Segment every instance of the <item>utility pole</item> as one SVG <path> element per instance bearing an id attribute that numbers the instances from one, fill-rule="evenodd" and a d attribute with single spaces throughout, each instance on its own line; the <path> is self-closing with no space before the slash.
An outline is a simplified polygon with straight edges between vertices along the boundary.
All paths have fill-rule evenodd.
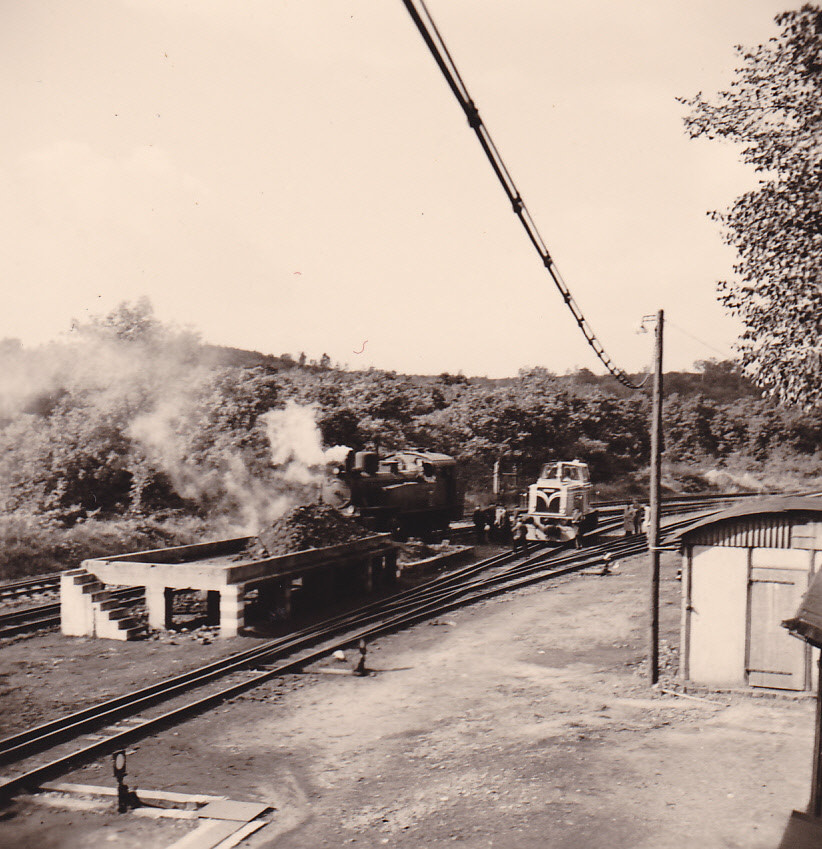
<path id="1" fill-rule="evenodd" d="M 661 470 L 663 374 L 662 370 L 664 314 L 663 310 L 659 310 L 656 316 L 654 357 L 654 370 L 651 425 L 651 456 L 649 501 L 650 505 L 650 522 L 648 530 L 648 543 L 650 567 L 650 622 L 649 645 L 649 672 L 651 685 L 657 684 L 659 677 L 659 604 L 660 558 L 659 540 L 660 536 L 660 488 Z"/>

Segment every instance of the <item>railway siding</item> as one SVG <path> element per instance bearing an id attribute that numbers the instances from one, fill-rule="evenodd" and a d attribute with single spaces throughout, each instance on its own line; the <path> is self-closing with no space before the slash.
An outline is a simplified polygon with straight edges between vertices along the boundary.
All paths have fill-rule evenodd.
<path id="1" fill-rule="evenodd" d="M 614 540 L 580 552 L 538 549 L 522 554 L 505 553 L 442 576 L 421 586 L 280 639 L 232 656 L 199 669 L 87 709 L 54 722 L 0 740 L 0 762 L 6 766 L 5 778 L 0 783 L 0 794 L 9 795 L 59 775 L 75 765 L 213 707 L 279 676 L 301 668 L 335 650 L 356 644 L 362 639 L 371 640 L 396 630 L 468 604 L 546 580 L 578 572 L 600 561 L 606 551 L 622 556 L 638 553 L 646 547 L 642 536 Z M 161 704 L 167 707 L 158 714 L 144 716 L 144 710 Z M 81 736 L 94 731 L 95 741 L 85 745 Z M 192 690 L 192 694 L 180 705 L 173 701 Z M 233 678 L 227 685 L 219 683 L 227 675 Z M 71 749 L 64 751 L 66 740 Z"/>

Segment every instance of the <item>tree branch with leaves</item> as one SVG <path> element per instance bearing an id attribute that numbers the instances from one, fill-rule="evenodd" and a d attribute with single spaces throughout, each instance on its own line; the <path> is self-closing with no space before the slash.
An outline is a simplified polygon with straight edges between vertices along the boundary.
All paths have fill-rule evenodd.
<path id="1" fill-rule="evenodd" d="M 820 265 L 822 261 L 822 8 L 806 4 L 800 10 L 783 12 L 775 18 L 780 33 L 755 49 L 735 48 L 742 60 L 728 89 L 709 101 L 700 93 L 690 99 L 680 99 L 690 110 L 684 121 L 691 138 L 724 139 L 741 146 L 740 157 L 761 175 L 757 188 L 739 197 L 729 210 L 711 214 L 723 227 L 725 241 L 737 250 L 736 279 L 718 283 L 719 298 L 725 307 L 742 321 L 744 329 L 737 346 L 746 375 L 781 402 L 809 407 L 822 403 L 822 293 L 820 289 Z"/>

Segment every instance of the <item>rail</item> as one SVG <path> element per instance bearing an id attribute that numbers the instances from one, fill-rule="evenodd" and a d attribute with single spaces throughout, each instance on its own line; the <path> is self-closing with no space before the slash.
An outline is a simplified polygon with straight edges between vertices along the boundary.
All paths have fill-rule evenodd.
<path id="1" fill-rule="evenodd" d="M 0 780 L 0 797 L 9 796 L 25 788 L 30 788 L 77 765 L 158 730 L 180 722 L 283 674 L 295 671 L 337 649 L 356 645 L 360 639 L 368 640 L 468 604 L 586 568 L 602 560 L 604 553 L 625 557 L 648 549 L 644 535 L 619 538 L 577 551 L 570 551 L 568 544 L 552 549 L 538 546 L 521 553 L 505 552 L 440 576 L 421 585 L 213 663 L 0 740 L 0 763 L 22 770 Z M 163 703 L 194 690 L 201 691 L 194 699 L 162 711 Z M 79 738 L 92 731 L 102 738 L 77 748 Z M 221 687 L 220 679 L 230 674 L 240 674 L 242 680 Z M 691 517 L 668 524 L 666 534 L 690 522 Z M 57 755 L 43 763 L 42 755 Z M 162 712 L 147 715 L 152 707 Z"/>
<path id="2" fill-rule="evenodd" d="M 60 602 L 28 607 L 0 614 L 0 639 L 18 635 L 30 631 L 56 627 L 60 626 Z M 111 597 L 120 600 L 133 602 L 144 598 L 144 587 L 125 587 L 111 591 Z"/>

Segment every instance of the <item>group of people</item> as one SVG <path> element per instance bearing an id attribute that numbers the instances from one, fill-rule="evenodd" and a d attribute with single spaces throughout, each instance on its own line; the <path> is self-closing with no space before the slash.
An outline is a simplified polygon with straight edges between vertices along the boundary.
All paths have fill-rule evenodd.
<path id="1" fill-rule="evenodd" d="M 623 511 L 623 522 L 624 532 L 626 536 L 638 534 L 646 531 L 650 517 L 650 508 L 639 504 L 635 498 L 630 503 L 626 505 Z"/>
<path id="2" fill-rule="evenodd" d="M 477 507 L 473 514 L 473 522 L 475 529 L 475 540 L 477 544 L 484 544 L 489 541 L 500 544 L 511 544 L 514 551 L 525 550 L 527 546 L 528 523 L 531 521 L 527 515 L 516 513 L 513 522 L 508 512 L 502 505 L 488 508 Z M 576 549 L 583 546 L 583 514 L 576 510 L 571 520 L 572 533 Z"/>
<path id="3" fill-rule="evenodd" d="M 488 541 L 507 545 L 512 539 L 512 528 L 511 519 L 505 507 L 501 505 L 485 508 L 477 507 L 473 514 L 473 522 L 475 529 L 475 537 L 477 544 L 483 544 Z"/>

